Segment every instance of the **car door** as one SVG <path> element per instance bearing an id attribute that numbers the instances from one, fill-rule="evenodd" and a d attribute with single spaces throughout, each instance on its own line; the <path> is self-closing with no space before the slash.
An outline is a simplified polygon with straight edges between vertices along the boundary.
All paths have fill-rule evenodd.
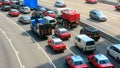
<path id="1" fill-rule="evenodd" d="M 119 57 L 120 57 L 120 56 L 118 56 L 120 54 L 120 50 L 118 48 L 114 47 L 114 51 L 113 54 L 114 52 L 113 56 L 117 59 L 118 57 L 120 59 Z"/>
<path id="2" fill-rule="evenodd" d="M 115 57 L 115 47 L 113 46 L 111 46 L 109 50 L 109 54 L 114 57 Z"/>
<path id="3" fill-rule="evenodd" d="M 77 44 L 80 49 L 82 47 L 81 43 L 81 39 L 79 37 L 77 40 Z"/>
<path id="4" fill-rule="evenodd" d="M 91 63 L 92 62 L 94 66 L 98 66 L 98 59 L 94 57 L 92 57 L 91 59 Z"/>
<path id="5" fill-rule="evenodd" d="M 69 59 L 68 61 L 68 65 L 72 68 L 73 67 L 73 63 L 72 59 Z"/>

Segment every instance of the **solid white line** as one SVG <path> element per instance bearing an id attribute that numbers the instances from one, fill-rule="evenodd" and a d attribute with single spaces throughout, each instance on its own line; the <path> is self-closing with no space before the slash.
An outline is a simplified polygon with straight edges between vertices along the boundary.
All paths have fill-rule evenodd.
<path id="1" fill-rule="evenodd" d="M 47 54 L 37 42 L 33 37 L 22 28 L 12 20 L 4 15 L 0 13 L 1 15 L 5 17 L 13 23 L 15 23 L 16 26 L 24 32 L 30 37 L 31 37 L 31 38 L 35 43 L 42 51 L 46 56 L 49 60 L 53 66 L 55 68 L 56 68 L 55 64 L 54 64 Z"/>
<path id="2" fill-rule="evenodd" d="M 9 42 L 16 55 L 17 58 L 21 68 L 23 68 L 24 64 L 23 66 L 18 55 L 19 52 L 17 51 L 16 50 L 11 41 L 6 34 L 5 31 L 0 28 L 0 30 L 4 35 Z M 25 67 L 24 66 L 24 68 L 25 68 Z"/>

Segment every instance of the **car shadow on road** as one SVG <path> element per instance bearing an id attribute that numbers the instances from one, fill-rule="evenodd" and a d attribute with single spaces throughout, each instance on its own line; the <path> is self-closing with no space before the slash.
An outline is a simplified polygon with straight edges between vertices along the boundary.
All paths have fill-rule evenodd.
<path id="1" fill-rule="evenodd" d="M 102 23 L 100 22 L 99 22 L 90 18 L 85 19 L 91 22 L 98 23 Z"/>

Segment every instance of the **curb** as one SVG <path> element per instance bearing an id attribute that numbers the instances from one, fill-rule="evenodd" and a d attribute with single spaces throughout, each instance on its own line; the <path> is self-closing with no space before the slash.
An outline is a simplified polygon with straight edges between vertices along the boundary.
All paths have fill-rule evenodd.
<path id="1" fill-rule="evenodd" d="M 98 2 L 108 4 L 112 5 L 116 5 L 118 3 L 116 2 L 109 1 L 103 0 L 105 1 L 99 0 L 98 1 Z"/>

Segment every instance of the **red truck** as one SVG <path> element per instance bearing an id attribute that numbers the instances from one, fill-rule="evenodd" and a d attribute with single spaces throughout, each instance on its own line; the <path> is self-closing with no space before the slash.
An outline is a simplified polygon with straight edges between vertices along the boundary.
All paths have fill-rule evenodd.
<path id="1" fill-rule="evenodd" d="M 63 26 L 63 27 L 67 28 L 78 27 L 76 26 L 80 23 L 79 19 L 80 21 L 80 14 L 77 12 L 73 10 L 63 10 L 62 13 L 61 18 L 61 22 Z"/>

